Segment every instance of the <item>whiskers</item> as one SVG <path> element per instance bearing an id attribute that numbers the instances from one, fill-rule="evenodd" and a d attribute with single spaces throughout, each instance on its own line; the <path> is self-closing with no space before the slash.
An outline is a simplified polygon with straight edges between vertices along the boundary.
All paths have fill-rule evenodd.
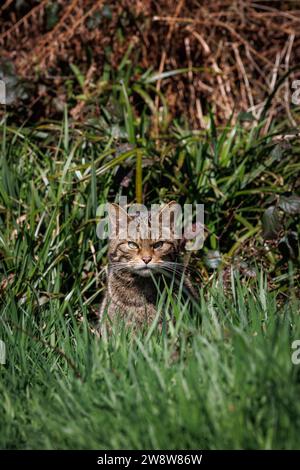
<path id="1" fill-rule="evenodd" d="M 154 275 L 155 273 L 159 273 L 164 275 L 170 278 L 173 278 L 176 284 L 180 282 L 187 275 L 192 275 L 195 271 L 193 267 L 188 266 L 183 263 L 176 261 L 170 261 L 162 260 L 158 262 L 147 266 L 147 267 L 135 262 L 136 261 L 124 261 L 110 262 L 109 267 L 110 270 L 115 273 L 129 272 L 138 274 L 142 271 L 149 270 L 149 274 Z"/>
<path id="2" fill-rule="evenodd" d="M 195 270 L 192 267 L 188 266 L 181 262 L 163 261 L 160 266 L 165 270 L 168 271 L 181 274 L 190 273 L 191 273 Z"/>
<path id="3" fill-rule="evenodd" d="M 161 261 L 157 266 L 156 270 L 162 274 L 166 275 L 167 277 L 172 278 L 176 284 L 182 280 L 185 276 L 188 270 L 186 266 L 182 263 L 178 262 L 166 261 Z"/>
<path id="4" fill-rule="evenodd" d="M 109 265 L 109 269 L 110 269 L 114 272 L 126 271 L 133 272 L 137 272 L 142 269 L 146 269 L 146 265 L 144 266 L 141 264 L 137 263 L 134 261 L 127 261 L 123 262 L 120 261 L 116 262 L 110 262 Z M 152 265 L 151 269 L 148 265 L 149 271 L 156 266 Z"/>
<path id="5" fill-rule="evenodd" d="M 115 272 L 126 271 L 130 270 L 132 269 L 132 265 L 136 264 L 129 261 L 124 262 L 120 261 L 116 261 L 118 262 L 110 262 L 109 265 L 109 269 L 110 269 Z"/>

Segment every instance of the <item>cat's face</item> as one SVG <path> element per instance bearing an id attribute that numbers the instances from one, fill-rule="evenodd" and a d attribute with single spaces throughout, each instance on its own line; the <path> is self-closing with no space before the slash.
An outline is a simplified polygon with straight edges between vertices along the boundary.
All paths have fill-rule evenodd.
<path id="1" fill-rule="evenodd" d="M 128 271 L 144 277 L 147 277 L 156 272 L 167 271 L 172 271 L 172 267 L 175 263 L 176 258 L 179 252 L 180 244 L 180 240 L 174 238 L 172 230 L 167 238 L 151 238 L 151 225 L 149 221 L 149 230 L 147 238 L 143 238 L 137 230 L 137 237 L 125 237 L 120 229 L 119 236 L 110 240 L 109 245 L 109 258 L 110 266 L 116 271 Z"/>
<path id="2" fill-rule="evenodd" d="M 117 269 L 133 272 L 141 276 L 151 276 L 151 272 L 153 273 L 170 268 L 175 259 L 178 252 L 177 242 L 170 240 L 158 240 L 138 239 L 134 240 L 120 239 L 110 243 L 109 257 L 111 265 Z"/>

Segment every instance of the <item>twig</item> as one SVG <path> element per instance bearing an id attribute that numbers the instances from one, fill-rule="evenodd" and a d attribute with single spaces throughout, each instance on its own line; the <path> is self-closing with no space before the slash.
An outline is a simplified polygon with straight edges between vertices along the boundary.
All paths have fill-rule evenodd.
<path id="1" fill-rule="evenodd" d="M 293 126 L 296 128 L 297 124 L 293 117 L 291 113 L 290 106 L 290 99 L 291 101 L 290 92 L 290 85 L 289 78 L 288 76 L 285 85 L 285 94 L 284 92 L 285 100 L 285 106 L 288 117 Z M 288 43 L 287 51 L 285 59 L 285 70 L 288 71 L 289 69 L 290 58 L 293 45 L 295 37 L 295 34 L 291 34 L 289 38 Z"/>

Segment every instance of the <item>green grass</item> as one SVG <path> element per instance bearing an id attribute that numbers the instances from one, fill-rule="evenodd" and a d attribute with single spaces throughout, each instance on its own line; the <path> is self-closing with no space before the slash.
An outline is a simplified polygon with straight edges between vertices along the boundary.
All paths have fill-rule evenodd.
<path id="1" fill-rule="evenodd" d="M 286 123 L 272 124 L 268 136 L 261 133 L 262 123 L 246 125 L 241 121 L 216 130 L 212 115 L 206 131 L 190 131 L 184 122 L 176 120 L 168 130 L 163 124 L 159 135 L 151 136 L 152 82 L 146 79 L 130 90 L 124 77 L 122 84 L 112 85 L 106 77 L 107 93 L 100 98 L 101 117 L 82 124 L 69 121 L 67 111 L 62 122 L 41 122 L 31 126 L 15 127 L 10 115 L 1 125 L 0 196 L 0 337 L 7 345 L 7 364 L 0 366 L 0 447 L 21 449 L 204 448 L 299 448 L 300 413 L 299 392 L 299 367 L 291 363 L 292 341 L 300 338 L 299 301 L 299 259 L 295 245 L 290 256 L 282 256 L 275 242 L 267 245 L 262 235 L 262 214 L 272 205 L 287 212 L 278 237 L 299 231 L 299 202 L 296 195 L 299 188 L 299 138 L 296 133 L 289 146 L 277 136 L 285 133 Z M 101 203 L 114 200 L 120 195 L 127 195 L 130 202 L 143 199 L 147 204 L 174 199 L 181 203 L 205 203 L 208 234 L 203 251 L 195 254 L 192 262 L 202 299 L 197 307 L 173 301 L 171 291 L 159 300 L 162 314 L 174 317 L 174 323 L 167 322 L 161 334 L 154 328 L 134 334 L 119 324 L 114 325 L 112 337 L 99 339 L 93 332 L 93 323 L 104 288 L 104 267 L 106 263 L 106 242 L 96 237 L 96 225 L 101 215 L 97 209 Z M 211 250 L 218 252 L 220 263 L 216 271 L 208 261 Z"/>
<path id="2" fill-rule="evenodd" d="M 300 407 L 300 369 L 291 362 L 291 342 L 300 337 L 299 302 L 293 299 L 278 309 L 275 295 L 267 292 L 263 274 L 256 286 L 249 289 L 233 277 L 234 299 L 229 299 L 217 283 L 209 289 L 206 300 L 202 297 L 199 309 L 190 316 L 187 309 L 173 305 L 177 318 L 174 325 L 161 334 L 141 332 L 134 335 L 121 325 L 115 325 L 111 339 L 101 340 L 90 332 L 87 308 L 82 307 L 82 320 L 79 324 L 70 308 L 66 316 L 54 300 L 34 315 L 32 305 L 17 306 L 12 299 L 2 311 L 1 337 L 6 341 L 8 351 L 7 366 L 1 368 L 1 431 L 0 448 L 37 449 L 101 449 L 134 448 L 141 449 L 224 448 L 271 449 L 299 447 Z"/>

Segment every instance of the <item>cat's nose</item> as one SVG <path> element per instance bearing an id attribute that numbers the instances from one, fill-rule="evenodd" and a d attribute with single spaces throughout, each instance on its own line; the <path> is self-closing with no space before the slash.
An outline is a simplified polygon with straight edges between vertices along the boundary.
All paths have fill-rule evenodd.
<path id="1" fill-rule="evenodd" d="M 143 256 L 142 259 L 146 265 L 147 264 L 152 260 L 152 257 L 150 256 Z"/>

